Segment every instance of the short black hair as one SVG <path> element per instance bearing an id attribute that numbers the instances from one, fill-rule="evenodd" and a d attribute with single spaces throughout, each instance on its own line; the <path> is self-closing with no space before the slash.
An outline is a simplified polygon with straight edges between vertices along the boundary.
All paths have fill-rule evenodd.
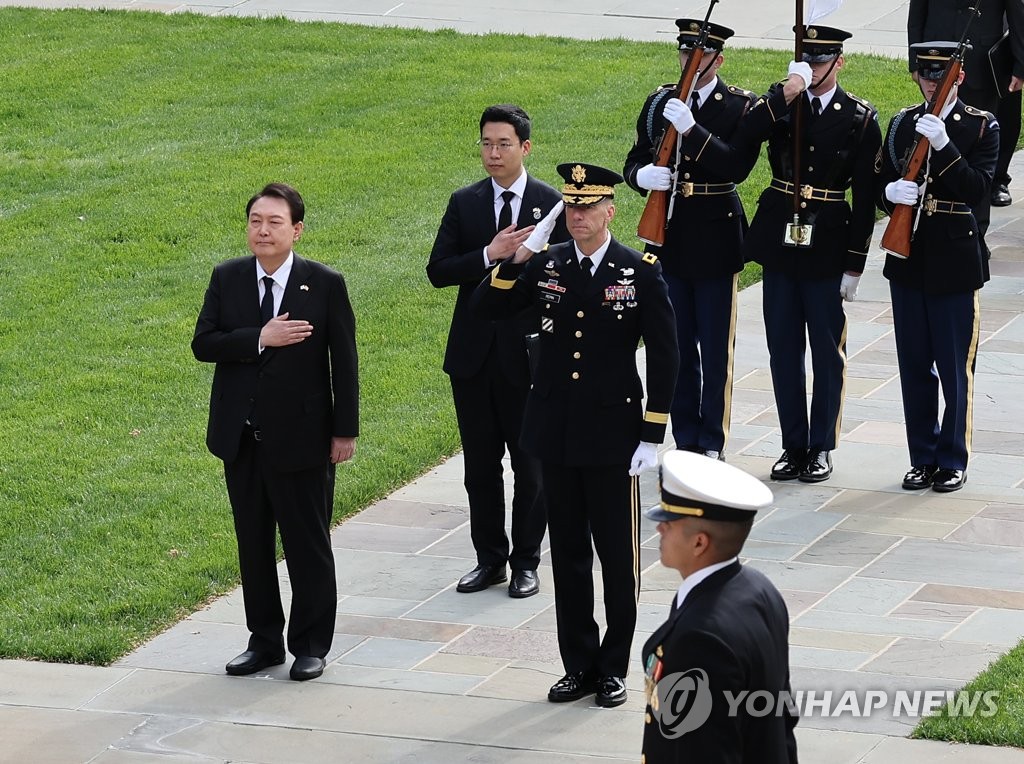
<path id="1" fill-rule="evenodd" d="M 272 197 L 283 199 L 288 204 L 293 224 L 304 221 L 304 202 L 298 191 L 287 184 L 277 182 L 268 184 L 250 199 L 245 207 L 247 219 L 255 202 L 264 197 Z"/>
<path id="2" fill-rule="evenodd" d="M 519 106 L 512 104 L 498 104 L 486 108 L 481 116 L 479 125 L 481 134 L 485 123 L 492 122 L 507 123 L 512 125 L 520 142 L 524 142 L 530 138 L 531 130 L 531 121 L 529 115 Z"/>

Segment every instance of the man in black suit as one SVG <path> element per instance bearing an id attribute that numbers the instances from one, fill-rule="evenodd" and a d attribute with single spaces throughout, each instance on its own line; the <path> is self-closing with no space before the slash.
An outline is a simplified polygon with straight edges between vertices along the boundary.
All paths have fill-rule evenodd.
<path id="1" fill-rule="evenodd" d="M 621 245 L 610 234 L 608 226 L 614 215 L 614 185 L 623 180 L 617 173 L 591 165 L 572 163 L 557 166 L 565 182 L 561 195 L 572 240 L 543 251 L 563 207 L 560 202 L 509 259 L 504 260 L 476 290 L 473 309 L 488 319 L 512 315 L 531 305 L 541 310 L 537 360 L 522 427 L 522 450 L 540 460 L 546 498 L 559 647 L 566 675 L 552 686 L 547 697 L 552 702 L 574 701 L 595 692 L 598 705 L 612 708 L 626 701 L 625 678 L 636 620 L 639 589 L 639 472 L 656 464 L 657 445 L 663 441 L 678 363 L 674 316 L 658 258 Z M 602 640 L 594 618 L 593 551 L 595 547 L 601 562 L 607 630 Z M 636 367 L 636 351 L 642 337 L 646 351 L 648 405 L 643 413 L 644 390 Z"/>
<path id="2" fill-rule="evenodd" d="M 938 117 L 927 112 L 925 103 L 905 108 L 890 121 L 882 157 L 880 208 L 890 215 L 898 204 L 915 207 L 915 228 L 908 259 L 887 254 L 883 273 L 890 283 L 896 346 L 911 468 L 901 483 L 906 490 L 932 489 L 941 492 L 957 491 L 965 484 L 972 437 L 973 384 L 980 323 L 980 290 L 987 277 L 975 208 L 988 197 L 999 147 L 999 126 L 992 114 L 966 104 L 958 98 L 958 86 L 954 86 Z M 918 82 L 926 102 L 931 102 L 956 47 L 948 42 L 924 42 L 910 46 Z M 918 137 L 929 142 L 928 171 L 914 180 L 903 180 L 903 158 Z M 945 408 L 939 419 L 939 385 Z"/>
<path id="3" fill-rule="evenodd" d="M 650 636 L 643 649 L 647 701 L 642 760 L 650 763 L 695 762 L 742 764 L 797 764 L 797 751 L 794 728 L 798 720 L 789 703 L 788 610 L 777 588 L 759 571 L 741 565 L 738 558 L 758 510 L 771 504 L 772 492 L 753 476 L 723 463 L 707 463 L 691 452 L 667 452 L 661 470 L 661 503 L 645 513 L 659 525 L 661 564 L 679 571 L 683 580 L 673 600 L 669 619 Z M 728 701 L 753 695 L 760 698 L 754 714 L 747 702 Z"/>
<path id="4" fill-rule="evenodd" d="M 803 61 L 791 63 L 788 78 L 759 99 L 740 125 L 738 145 L 768 141 L 768 157 L 773 175 L 770 186 L 762 193 L 744 245 L 744 258 L 763 265 L 763 308 L 773 387 L 782 434 L 783 452 L 770 471 L 772 480 L 826 481 L 833 471 L 831 453 L 838 445 L 845 389 L 847 320 L 842 301 L 854 300 L 874 228 L 875 162 L 882 141 L 875 108 L 869 103 L 849 93 L 838 84 L 837 77 L 844 65 L 843 44 L 851 35 L 841 29 L 808 24 L 803 42 Z M 808 341 L 811 349 L 813 384 L 808 418 L 805 358 Z M 799 150 L 799 188 L 794 190 L 794 151 Z M 803 125 L 797 150 L 793 138 L 799 112 Z M 794 192 L 798 194 L 800 228 L 794 226 Z M 809 229 L 809 238 L 795 238 Z"/>
<path id="5" fill-rule="evenodd" d="M 227 260 L 214 268 L 194 334 L 192 349 L 197 360 L 215 363 L 207 438 L 208 449 L 222 460 L 236 530 L 247 627 L 251 633 L 247 649 L 225 666 L 228 674 L 245 675 L 284 662 L 284 618 L 276 566 L 275 527 L 279 527 L 292 589 L 292 601 L 288 625 L 288 649 L 295 657 L 289 676 L 300 681 L 321 676 L 332 641 L 337 603 L 335 568 L 330 539 L 335 465 L 353 457 L 358 429 L 358 380 L 354 317 L 343 276 L 323 265 L 299 257 L 291 249 L 303 231 L 304 203 L 296 189 L 274 182 L 251 198 L 246 208 L 248 247 L 254 256 Z"/>
<path id="6" fill-rule="evenodd" d="M 973 13 L 970 8 L 979 7 L 982 14 L 971 22 L 969 37 L 972 47 L 965 54 L 963 68 L 966 76 L 960 87 L 960 100 L 973 107 L 996 114 L 1000 123 L 1001 144 L 989 201 L 992 206 L 1008 206 L 1012 201 L 1007 186 L 1010 180 L 1007 172 L 1021 129 L 1021 87 L 1024 82 L 1024 0 L 985 0 L 979 4 L 978 0 L 910 0 L 908 14 L 908 43 L 912 45 L 925 41 L 959 41 Z M 989 204 L 977 205 L 974 211 L 984 236 L 989 220 Z M 908 63 L 916 81 L 917 62 L 912 56 Z"/>
<path id="7" fill-rule="evenodd" d="M 501 321 L 482 320 L 469 314 L 468 303 L 473 290 L 495 265 L 509 258 L 560 198 L 552 187 L 527 175 L 522 162 L 530 152 L 531 121 L 518 105 L 498 105 L 487 108 L 480 118 L 481 159 L 489 178 L 452 193 L 438 231 L 426 270 L 434 287 L 458 287 L 443 367 L 450 378 L 463 451 L 465 471 L 464 482 L 469 500 L 471 534 L 478 565 L 458 581 L 457 592 L 476 592 L 507 580 L 506 564 L 513 570 L 508 595 L 518 598 L 533 596 L 540 590 L 537 573 L 546 517 L 538 463 L 519 448 L 521 423 L 530 379 L 525 336 L 538 332 L 537 310 L 530 309 Z M 511 550 L 505 530 L 505 501 L 502 459 L 507 447 L 514 476 Z M 563 224 L 552 235 L 555 242 L 569 238 Z"/>
<path id="8" fill-rule="evenodd" d="M 689 105 L 673 95 L 677 83 L 665 84 L 648 97 L 636 122 L 637 139 L 626 159 L 623 175 L 630 186 L 645 196 L 649 190 L 675 191 L 663 246 L 647 245 L 646 250 L 659 255 L 675 313 L 681 363 L 671 410 L 672 431 L 676 447 L 723 459 L 730 426 L 736 318 L 737 274 L 743 269 L 742 244 L 747 221 L 735 184 L 745 179 L 756 162 L 759 146 L 753 143 L 740 152 L 728 144 L 737 126 L 755 99 L 754 93 L 726 84 L 717 74 L 724 60 L 721 50 L 734 30 L 712 23 L 703 48 L 696 50 L 702 23 L 694 19 L 677 19 L 679 60 L 684 69 L 691 56 L 701 55 L 700 69 Z M 651 160 L 656 157 L 666 125 L 671 122 L 678 132 L 678 167 L 656 167 Z"/>

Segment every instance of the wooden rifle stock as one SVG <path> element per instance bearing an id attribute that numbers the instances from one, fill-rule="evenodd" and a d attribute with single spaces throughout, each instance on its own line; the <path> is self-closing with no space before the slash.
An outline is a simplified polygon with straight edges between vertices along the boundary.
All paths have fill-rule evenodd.
<path id="1" fill-rule="evenodd" d="M 910 258 L 915 206 L 896 204 L 881 240 L 881 249 L 901 259 Z M 939 116 L 948 99 L 953 86 L 957 84 L 962 67 L 963 56 L 967 45 L 967 35 L 970 23 L 980 13 L 972 7 L 973 16 L 969 19 L 960 42 L 947 67 L 942 81 L 936 90 L 927 110 L 928 114 Z M 930 144 L 924 136 L 919 135 L 906 162 L 902 179 L 916 183 L 925 161 Z"/>
<path id="2" fill-rule="evenodd" d="M 665 238 L 665 233 L 668 223 L 668 209 L 672 190 L 663 191 L 651 190 L 649 194 L 637 228 L 637 235 L 642 241 L 655 246 L 663 246 Z M 697 40 L 684 68 L 679 82 L 671 97 L 683 99 L 688 98 L 697 79 L 703 57 L 703 48 L 707 40 L 709 19 L 714 6 L 720 0 L 712 0 Z M 676 128 L 672 123 L 668 123 L 658 147 L 656 158 L 653 164 L 658 167 L 669 167 L 673 161 L 678 135 Z M 694 55 L 699 49 L 702 55 Z"/>

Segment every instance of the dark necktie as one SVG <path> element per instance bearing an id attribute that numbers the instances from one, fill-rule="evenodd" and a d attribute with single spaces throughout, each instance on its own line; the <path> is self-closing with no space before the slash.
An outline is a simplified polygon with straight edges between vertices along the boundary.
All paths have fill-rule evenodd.
<path id="1" fill-rule="evenodd" d="M 268 276 L 264 276 L 262 280 L 265 288 L 263 298 L 260 305 L 261 311 L 261 317 L 262 325 L 264 325 L 274 317 L 274 300 L 272 287 L 274 283 L 273 277 Z"/>
<path id="2" fill-rule="evenodd" d="M 589 283 L 592 275 L 592 260 L 588 257 L 582 257 L 579 262 L 580 267 L 583 277 L 584 283 Z"/>
<path id="3" fill-rule="evenodd" d="M 817 97 L 813 97 L 811 103 L 811 113 L 813 118 L 817 118 L 821 114 L 822 108 L 821 100 Z"/>
<path id="4" fill-rule="evenodd" d="M 698 91 L 694 91 L 691 97 L 690 108 L 692 112 L 696 112 L 699 108 L 700 104 L 700 96 Z"/>
<path id="5" fill-rule="evenodd" d="M 501 193 L 503 200 L 503 204 L 499 212 L 497 228 L 499 232 L 512 224 L 512 210 L 511 201 L 515 195 L 513 192 L 507 190 Z"/>

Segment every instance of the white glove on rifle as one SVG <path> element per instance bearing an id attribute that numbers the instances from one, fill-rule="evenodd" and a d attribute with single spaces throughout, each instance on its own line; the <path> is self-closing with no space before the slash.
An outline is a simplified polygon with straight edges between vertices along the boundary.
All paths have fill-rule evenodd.
<path id="1" fill-rule="evenodd" d="M 949 143 L 949 139 L 944 122 L 936 116 L 931 114 L 925 114 L 918 119 L 915 128 L 916 132 L 924 136 L 935 150 L 942 150 Z"/>
<path id="2" fill-rule="evenodd" d="M 559 216 L 562 212 L 564 207 L 563 201 L 559 200 L 547 215 L 535 227 L 533 231 L 521 246 L 535 253 L 542 251 L 547 244 Z"/>
<path id="3" fill-rule="evenodd" d="M 793 61 L 789 63 L 788 71 L 788 75 L 796 74 L 802 78 L 804 83 L 804 90 L 810 89 L 812 81 L 812 71 L 810 65 L 805 62 L 799 62 Z"/>
<path id="4" fill-rule="evenodd" d="M 840 294 L 843 300 L 850 301 L 855 301 L 859 282 L 861 277 L 844 273 L 842 277 L 840 288 Z"/>
<path id="5" fill-rule="evenodd" d="M 636 184 L 645 190 L 666 191 L 671 188 L 671 171 L 666 167 L 660 167 L 653 164 L 647 164 L 638 170 L 636 176 Z"/>
<path id="6" fill-rule="evenodd" d="M 629 472 L 629 476 L 637 476 L 647 470 L 657 466 L 657 445 L 652 443 L 644 442 L 640 442 L 631 460 Z"/>
<path id="7" fill-rule="evenodd" d="M 673 124 L 678 133 L 682 134 L 686 134 L 696 123 L 690 108 L 678 98 L 670 98 L 666 103 L 663 112 L 664 118 Z"/>
<path id="8" fill-rule="evenodd" d="M 901 179 L 888 183 L 885 188 L 885 196 L 887 200 L 894 204 L 900 204 L 908 206 L 914 206 L 918 201 L 920 190 L 917 184 L 911 181 Z"/>

